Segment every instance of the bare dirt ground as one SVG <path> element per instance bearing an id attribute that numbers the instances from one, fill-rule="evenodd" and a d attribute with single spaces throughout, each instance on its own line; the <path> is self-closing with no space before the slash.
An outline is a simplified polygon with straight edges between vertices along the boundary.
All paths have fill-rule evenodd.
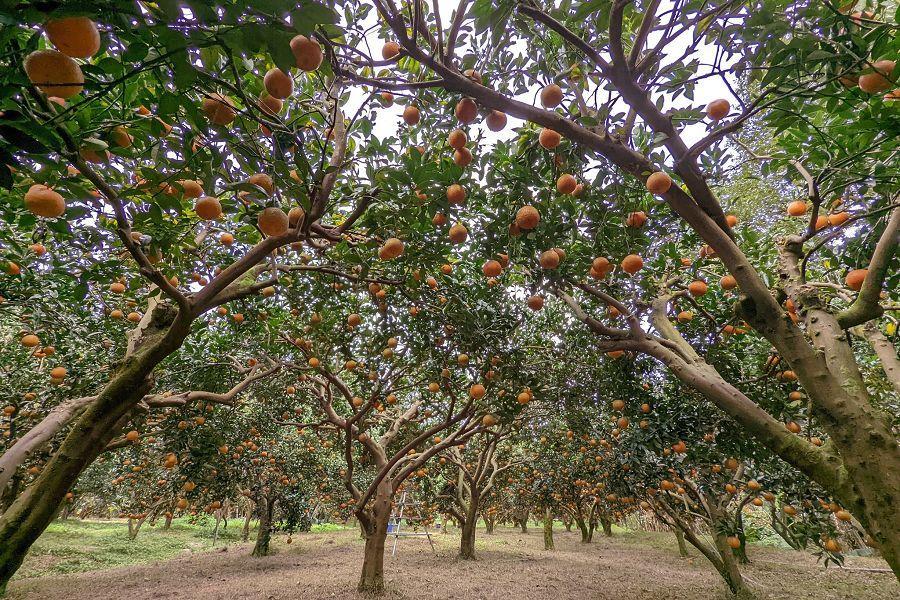
<path id="1" fill-rule="evenodd" d="M 391 557 L 389 545 L 385 564 L 388 599 L 427 599 L 578 600 L 595 599 L 682 600 L 728 598 L 727 589 L 709 564 L 692 549 L 692 559 L 679 559 L 672 535 L 635 532 L 597 539 L 590 545 L 581 545 L 577 533 L 556 532 L 556 551 L 544 551 L 541 533 L 537 528 L 526 534 L 504 528 L 489 536 L 480 531 L 477 546 L 479 560 L 472 562 L 456 560 L 457 535 L 436 533 L 437 552 L 433 554 L 425 538 L 402 538 L 397 557 Z M 63 598 L 74 600 L 358 599 L 354 590 L 364 548 L 356 530 L 295 535 L 290 546 L 282 535 L 272 543 L 277 554 L 257 560 L 249 556 L 251 545 L 232 545 L 225 551 L 189 553 L 173 560 L 71 575 L 17 580 L 10 585 L 9 598 L 16 600 Z M 750 546 L 751 562 L 744 570 L 762 598 L 800 600 L 868 600 L 900 598 L 900 586 L 892 574 L 821 568 L 809 554 L 762 547 Z M 846 566 L 857 568 L 885 568 L 884 561 L 850 557 Z"/>

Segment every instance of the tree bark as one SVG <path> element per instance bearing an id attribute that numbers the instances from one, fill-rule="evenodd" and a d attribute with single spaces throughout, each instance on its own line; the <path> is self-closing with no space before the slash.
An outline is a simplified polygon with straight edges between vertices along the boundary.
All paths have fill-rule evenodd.
<path id="1" fill-rule="evenodd" d="M 591 537 L 589 529 L 587 523 L 581 515 L 576 515 L 575 520 L 576 524 L 580 531 L 581 535 L 581 543 L 590 543 Z"/>
<path id="2" fill-rule="evenodd" d="M 605 537 L 612 537 L 613 535 L 612 527 L 612 523 L 610 519 L 601 515 L 600 519 L 600 523 L 602 527 Z"/>
<path id="3" fill-rule="evenodd" d="M 242 529 L 242 534 L 241 536 L 242 542 L 246 543 L 248 541 L 250 532 L 250 526 L 253 514 L 253 509 L 248 509 L 245 516 L 244 523 Z"/>
<path id="4" fill-rule="evenodd" d="M 376 492 L 371 502 L 371 507 L 360 511 L 358 515 L 364 526 L 366 537 L 363 565 L 361 574 L 357 589 L 360 593 L 376 595 L 383 593 L 384 589 L 384 558 L 385 544 L 392 507 L 392 485 L 390 477 L 385 477 L 379 484 Z"/>
<path id="5" fill-rule="evenodd" d="M 543 531 L 544 545 L 544 550 L 554 550 L 553 529 L 553 515 L 552 510 L 548 507 L 546 507 L 544 513 Z"/>
<path id="6" fill-rule="evenodd" d="M 164 304 L 159 304 L 153 310 L 143 330 L 139 346 L 135 353 L 127 358 L 98 396 L 84 411 L 51 459 L 46 464 L 38 477 L 16 500 L 0 518 L 0 594 L 4 593 L 9 580 L 21 565 L 30 547 L 52 521 L 65 495 L 85 468 L 93 461 L 126 423 L 133 408 L 149 390 L 152 384 L 152 371 L 162 360 L 180 347 L 190 330 L 190 318 Z"/>
<path id="7" fill-rule="evenodd" d="M 477 495 L 473 494 L 470 499 L 468 510 L 467 509 L 462 527 L 459 556 L 463 560 L 475 560 L 475 540 L 477 527 L 478 515 L 477 511 L 479 499 Z"/>
<path id="8" fill-rule="evenodd" d="M 270 551 L 271 531 L 275 502 L 274 498 L 262 493 L 257 504 L 259 516 L 259 525 L 256 542 L 250 556 L 259 557 L 269 556 Z"/>
<path id="9" fill-rule="evenodd" d="M 684 536 L 681 530 L 676 527 L 674 531 L 677 542 L 680 557 L 685 558 L 689 557 Z"/>

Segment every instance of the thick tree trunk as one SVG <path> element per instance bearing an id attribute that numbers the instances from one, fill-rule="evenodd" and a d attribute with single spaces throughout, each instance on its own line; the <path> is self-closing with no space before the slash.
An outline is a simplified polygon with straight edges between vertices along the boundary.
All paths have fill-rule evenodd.
<path id="1" fill-rule="evenodd" d="M 275 500 L 267 495 L 261 495 L 257 504 L 259 516 L 259 526 L 255 545 L 250 556 L 259 557 L 268 556 L 270 552 L 271 530 L 274 511 Z"/>
<path id="2" fill-rule="evenodd" d="M 741 574 L 737 558 L 728 544 L 725 536 L 715 532 L 714 537 L 715 544 L 721 558 L 721 563 L 716 566 L 731 591 L 734 595 L 740 598 L 753 598 L 754 596 L 745 583 Z"/>
<path id="3" fill-rule="evenodd" d="M 15 473 L 10 483 L 5 489 L 1 488 L 2 494 L 0 494 L 0 514 L 6 511 L 12 504 L 14 502 L 20 491 L 22 482 L 22 475 L 19 473 Z"/>
<path id="4" fill-rule="evenodd" d="M 366 539 L 362 571 L 357 589 L 360 593 L 376 595 L 381 594 L 384 590 L 384 552 L 388 526 L 390 521 L 392 497 L 392 486 L 390 478 L 386 477 L 379 484 L 369 512 L 359 513 L 360 521 L 365 523 Z"/>
<path id="5" fill-rule="evenodd" d="M 529 515 L 529 511 L 525 510 L 519 520 L 520 530 L 523 534 L 528 532 L 527 524 Z"/>
<path id="6" fill-rule="evenodd" d="M 711 547 L 704 543 L 691 529 L 683 529 L 684 538 L 711 562 L 725 582 L 732 594 L 738 598 L 750 600 L 754 595 L 742 578 L 738 565 L 724 536 L 713 532 L 715 546 Z"/>
<path id="7" fill-rule="evenodd" d="M 681 530 L 676 527 L 674 531 L 677 542 L 680 557 L 685 558 L 689 556 L 686 545 L 685 541 L 684 536 Z"/>
<path id="8" fill-rule="evenodd" d="M 578 514 L 575 518 L 576 524 L 580 531 L 581 535 L 581 543 L 590 543 L 591 539 L 590 532 L 587 524 L 583 517 Z"/>
<path id="9" fill-rule="evenodd" d="M 548 506 L 544 512 L 543 530 L 544 546 L 544 550 L 554 550 L 553 529 L 553 516 L 552 511 Z"/>
<path id="10" fill-rule="evenodd" d="M 16 500 L 0 518 L 0 596 L 4 593 L 9 580 L 21 565 L 30 547 L 52 521 L 65 495 L 85 468 L 92 462 L 127 422 L 130 412 L 152 386 L 151 374 L 155 366 L 179 347 L 189 332 L 190 318 L 182 316 L 175 317 L 174 310 L 162 304 L 155 307 L 147 324 L 144 328 L 139 350 L 124 360 L 123 364 L 95 400 L 86 408 L 56 452 L 43 468 L 40 475 Z"/>
<path id="11" fill-rule="evenodd" d="M 170 530 L 173 520 L 173 515 L 171 512 L 167 512 L 165 515 L 164 529 L 168 530 L 169 528 Z"/>
<path id="12" fill-rule="evenodd" d="M 466 560 L 471 560 L 475 559 L 475 539 L 477 530 L 479 497 L 474 493 L 470 499 L 469 507 L 465 515 L 462 528 L 459 557 Z"/>

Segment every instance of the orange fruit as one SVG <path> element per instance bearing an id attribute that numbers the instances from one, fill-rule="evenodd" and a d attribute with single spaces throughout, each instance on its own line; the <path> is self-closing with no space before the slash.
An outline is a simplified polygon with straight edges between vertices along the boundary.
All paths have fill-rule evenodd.
<path id="1" fill-rule="evenodd" d="M 635 212 L 631 212 L 626 219 L 625 223 L 627 227 L 638 228 L 642 227 L 646 223 L 647 219 L 647 215 L 642 211 L 637 211 Z"/>
<path id="2" fill-rule="evenodd" d="M 387 239 L 379 250 L 379 258 L 383 260 L 391 260 L 402 255 L 404 251 L 404 244 L 400 239 L 393 237 Z"/>
<path id="3" fill-rule="evenodd" d="M 196 201 L 194 209 L 199 218 L 206 220 L 215 220 L 222 216 L 222 208 L 221 204 L 217 198 L 207 196 L 201 198 Z"/>
<path id="4" fill-rule="evenodd" d="M 502 266 L 500 262 L 496 260 L 489 260 L 484 263 L 482 268 L 483 274 L 487 277 L 495 277 L 499 276 L 502 272 Z"/>
<path id="5" fill-rule="evenodd" d="M 461 223 L 457 223 L 451 227 L 449 231 L 449 236 L 452 242 L 458 244 L 465 242 L 468 236 L 468 231 L 466 227 Z"/>
<path id="6" fill-rule="evenodd" d="M 466 124 L 473 122 L 477 116 L 477 106 L 474 100 L 470 98 L 462 98 L 457 104 L 455 108 L 455 115 L 461 123 Z"/>
<path id="7" fill-rule="evenodd" d="M 546 149 L 551 150 L 557 147 L 561 142 L 561 135 L 557 132 L 551 129 L 546 128 L 542 128 L 539 134 L 539 144 Z"/>
<path id="8" fill-rule="evenodd" d="M 847 221 L 850 217 L 850 213 L 844 211 L 827 216 L 830 225 L 836 227 L 841 225 Z"/>
<path id="9" fill-rule="evenodd" d="M 661 171 L 652 173 L 648 178 L 645 185 L 647 190 L 654 194 L 660 195 L 666 193 L 670 188 L 672 184 L 672 178 L 667 174 Z"/>
<path id="10" fill-rule="evenodd" d="M 728 290 L 733 289 L 737 287 L 737 282 L 733 275 L 728 274 L 724 276 L 720 279 L 720 284 L 723 289 Z"/>
<path id="11" fill-rule="evenodd" d="M 45 33 L 52 44 L 62 53 L 73 58 L 89 58 L 99 51 L 101 41 L 99 32 L 94 22 L 86 17 L 67 17 L 59 19 L 51 19 L 45 23 Z"/>
<path id="12" fill-rule="evenodd" d="M 122 125 L 118 125 L 113 128 L 110 133 L 110 139 L 117 147 L 127 148 L 132 146 L 133 140 L 126 127 Z"/>
<path id="13" fill-rule="evenodd" d="M 539 295 L 533 295 L 527 299 L 527 306 L 533 311 L 538 311 L 542 309 L 544 304 L 544 298 Z"/>
<path id="14" fill-rule="evenodd" d="M 382 50 L 382 56 L 384 60 L 392 60 L 400 54 L 401 49 L 399 44 L 395 41 L 388 41 L 383 45 Z"/>
<path id="15" fill-rule="evenodd" d="M 320 45 L 314 40 L 302 35 L 296 35 L 290 42 L 290 48 L 295 58 L 295 63 L 298 68 L 308 72 L 316 70 L 320 65 L 323 59 L 323 53 Z"/>
<path id="16" fill-rule="evenodd" d="M 22 337 L 20 341 L 23 346 L 28 347 L 36 347 L 41 343 L 37 335 L 31 334 L 27 334 Z"/>
<path id="17" fill-rule="evenodd" d="M 277 207 L 269 207 L 262 210 L 258 216 L 257 223 L 261 231 L 268 236 L 277 236 L 284 235 L 289 230 L 289 220 L 287 215 L 284 211 Z"/>
<path id="18" fill-rule="evenodd" d="M 542 252 L 539 258 L 539 262 L 542 268 L 547 269 L 555 269 L 559 264 L 561 259 L 559 254 L 553 250 L 548 250 L 543 252 Z"/>
<path id="19" fill-rule="evenodd" d="M 469 394 L 471 398 L 476 399 L 480 399 L 484 397 L 486 393 L 485 387 L 481 384 L 475 384 L 470 387 Z"/>
<path id="20" fill-rule="evenodd" d="M 632 275 L 638 272 L 643 266 L 643 260 L 639 255 L 633 254 L 629 254 L 621 261 L 621 268 L 627 273 Z"/>
<path id="21" fill-rule="evenodd" d="M 452 184 L 447 188 L 446 195 L 448 202 L 452 205 L 460 205 L 464 203 L 466 198 L 466 190 L 459 184 Z"/>
<path id="22" fill-rule="evenodd" d="M 572 194 L 577 186 L 577 180 L 570 174 L 562 174 L 557 181 L 557 189 L 560 194 Z"/>
<path id="23" fill-rule="evenodd" d="M 709 103 L 706 108 L 706 113 L 709 118 L 714 121 L 717 121 L 722 119 L 728 115 L 730 111 L 730 103 L 724 99 L 718 99 Z"/>
<path id="24" fill-rule="evenodd" d="M 448 134 L 448 144 L 452 149 L 458 150 L 466 146 L 467 140 L 466 133 L 459 129 L 457 129 Z"/>
<path id="25" fill-rule="evenodd" d="M 274 192 L 274 183 L 271 177 L 264 173 L 257 173 L 248 177 L 247 183 L 261 187 L 270 197 Z"/>
<path id="26" fill-rule="evenodd" d="M 48 187 L 40 184 L 36 184 L 31 186 L 25 194 L 24 199 L 26 208 L 34 215 L 47 218 L 55 218 L 61 216 L 65 211 L 66 205 L 62 196 Z"/>
<path id="27" fill-rule="evenodd" d="M 787 211 L 790 216 L 795 217 L 799 217 L 805 215 L 808 209 L 807 203 L 801 200 L 797 200 L 792 202 L 788 204 Z"/>
<path id="28" fill-rule="evenodd" d="M 263 82 L 266 90 L 271 97 L 278 99 L 284 99 L 289 97 L 293 91 L 293 80 L 290 75 L 278 68 L 272 68 L 265 73 Z"/>
<path id="29" fill-rule="evenodd" d="M 235 119 L 237 114 L 233 105 L 229 99 L 221 94 L 213 93 L 202 99 L 202 110 L 210 122 L 217 125 L 224 126 L 229 124 Z"/>
<path id="30" fill-rule="evenodd" d="M 856 269 L 849 271 L 845 278 L 845 282 L 848 287 L 856 292 L 860 290 L 868 273 L 868 269 Z"/>
<path id="31" fill-rule="evenodd" d="M 420 120 L 420 112 L 418 108 L 414 105 L 408 105 L 403 112 L 403 119 L 406 124 L 412 126 L 418 124 Z"/>
<path id="32" fill-rule="evenodd" d="M 705 281 L 699 280 L 695 280 L 690 283 L 688 287 L 690 293 L 694 296 L 698 297 L 706 294 L 708 290 L 708 286 Z"/>
<path id="33" fill-rule="evenodd" d="M 534 229 L 538 224 L 540 220 L 540 215 L 536 208 L 530 205 L 526 205 L 519 209 L 516 214 L 515 221 L 515 225 L 521 229 L 526 230 Z"/>
<path id="34" fill-rule="evenodd" d="M 457 166 L 464 167 L 469 165 L 473 159 L 471 152 L 466 148 L 464 147 L 454 151 L 453 160 Z"/>
<path id="35" fill-rule="evenodd" d="M 563 97 L 563 90 L 556 84 L 549 84 L 542 89 L 540 93 L 540 101 L 544 108 L 552 109 L 559 105 L 562 101 Z"/>
<path id="36" fill-rule="evenodd" d="M 878 93 L 886 91 L 892 87 L 893 83 L 889 78 L 892 74 L 895 68 L 895 61 L 889 60 L 878 60 L 873 65 L 873 72 L 868 74 L 860 75 L 858 82 L 859 88 L 863 91 L 870 94 Z"/>
<path id="37" fill-rule="evenodd" d="M 503 130 L 507 124 L 507 116 L 504 112 L 496 110 L 492 110 L 488 115 L 486 119 L 486 126 L 492 131 L 497 132 Z"/>
<path id="38" fill-rule="evenodd" d="M 277 115 L 283 108 L 284 104 L 282 100 L 272 96 L 268 92 L 263 91 L 260 96 L 257 104 L 262 111 L 270 115 Z M 270 135 L 270 130 L 264 126 L 261 126 L 265 135 Z"/>
<path id="39" fill-rule="evenodd" d="M 50 376 L 54 379 L 61 379 L 65 378 L 67 374 L 67 370 L 63 367 L 54 367 L 50 372 Z"/>
<path id="40" fill-rule="evenodd" d="M 686 323 L 692 321 L 693 317 L 692 311 L 682 311 L 678 313 L 677 318 L 678 322 L 682 323 Z"/>
<path id="41" fill-rule="evenodd" d="M 79 65 L 70 57 L 55 50 L 39 50 L 28 55 L 24 62 L 24 69 L 31 82 L 41 91 L 48 95 L 67 99 L 80 93 L 83 89 L 84 77 Z"/>
<path id="42" fill-rule="evenodd" d="M 738 219 L 735 215 L 731 214 L 727 214 L 729 215 L 726 215 L 726 221 L 730 228 L 731 227 L 735 227 L 738 223 Z"/>

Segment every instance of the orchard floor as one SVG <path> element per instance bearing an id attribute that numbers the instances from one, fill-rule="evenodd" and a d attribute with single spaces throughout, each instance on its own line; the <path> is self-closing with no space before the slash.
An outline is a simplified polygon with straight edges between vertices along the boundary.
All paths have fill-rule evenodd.
<path id="1" fill-rule="evenodd" d="M 679 559 L 672 535 L 628 531 L 611 538 L 598 537 L 592 545 L 581 545 L 577 533 L 555 532 L 556 551 L 544 551 L 541 531 L 536 528 L 525 534 L 505 528 L 490 536 L 479 531 L 476 563 L 456 560 L 457 535 L 436 533 L 437 553 L 433 555 L 425 538 L 401 538 L 398 555 L 391 558 L 389 546 L 385 562 L 387 599 L 431 599 L 574 600 L 595 599 L 662 600 L 725 599 L 729 596 L 715 571 L 692 549 L 692 559 Z M 213 551 L 185 551 L 174 559 L 88 572 L 17 579 L 9 586 L 8 597 L 14 600 L 65 598 L 69 600 L 262 599 L 359 599 L 354 589 L 362 555 L 362 543 L 356 530 L 346 530 L 295 535 L 290 546 L 282 534 L 273 540 L 274 555 L 259 560 L 249 557 L 250 545 L 237 543 Z M 891 574 L 820 567 L 810 554 L 751 545 L 751 564 L 744 570 L 762 598 L 800 600 L 867 600 L 900 598 L 900 586 Z M 849 557 L 848 568 L 885 568 L 883 560 Z"/>

